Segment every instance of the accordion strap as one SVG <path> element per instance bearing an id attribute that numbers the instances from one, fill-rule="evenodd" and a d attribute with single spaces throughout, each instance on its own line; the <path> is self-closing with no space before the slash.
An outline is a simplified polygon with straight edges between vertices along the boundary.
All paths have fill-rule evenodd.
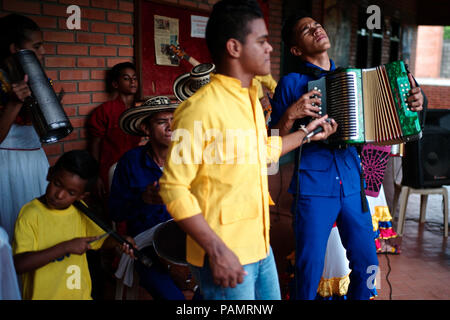
<path id="1" fill-rule="evenodd" d="M 315 78 L 316 79 L 320 78 L 323 73 L 328 73 L 328 71 L 322 70 L 321 69 L 307 66 L 305 63 L 301 63 L 299 64 L 298 73 L 299 73 L 311 76 Z"/>

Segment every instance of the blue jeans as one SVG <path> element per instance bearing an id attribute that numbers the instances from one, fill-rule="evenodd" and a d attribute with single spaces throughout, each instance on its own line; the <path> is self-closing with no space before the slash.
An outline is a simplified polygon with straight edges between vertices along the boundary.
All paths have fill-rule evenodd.
<path id="1" fill-rule="evenodd" d="M 244 276 L 244 281 L 233 288 L 229 287 L 225 288 L 214 284 L 208 259 L 205 256 L 205 262 L 203 267 L 189 266 L 194 277 L 200 288 L 203 299 L 208 300 L 281 300 L 280 290 L 277 271 L 272 249 L 270 248 L 269 256 L 257 262 L 243 266 L 248 275 Z"/>

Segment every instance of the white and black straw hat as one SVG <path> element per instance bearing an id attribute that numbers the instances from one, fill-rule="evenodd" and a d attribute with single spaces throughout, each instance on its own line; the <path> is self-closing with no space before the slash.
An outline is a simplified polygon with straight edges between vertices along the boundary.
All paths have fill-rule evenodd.
<path id="1" fill-rule="evenodd" d="M 215 65 L 212 63 L 204 63 L 196 66 L 192 69 L 190 73 L 185 73 L 177 77 L 174 82 L 173 86 L 173 90 L 175 95 L 180 101 L 184 101 L 194 94 L 199 88 L 210 82 L 210 73 L 215 71 Z"/>
<path id="2" fill-rule="evenodd" d="M 144 119 L 156 113 L 164 111 L 174 111 L 178 107 L 179 103 L 172 103 L 168 97 L 164 96 L 157 96 L 149 99 L 144 102 L 141 106 L 128 109 L 122 113 L 119 119 L 119 125 L 122 130 L 127 133 L 133 135 L 144 136 L 146 135 L 141 128 L 141 124 Z"/>

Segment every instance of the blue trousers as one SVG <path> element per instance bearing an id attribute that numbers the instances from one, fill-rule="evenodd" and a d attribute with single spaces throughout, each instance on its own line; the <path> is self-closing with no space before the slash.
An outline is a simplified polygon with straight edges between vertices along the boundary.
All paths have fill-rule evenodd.
<path id="1" fill-rule="evenodd" d="M 267 257 L 257 262 L 242 266 L 248 274 L 244 277 L 244 281 L 233 288 L 229 287 L 225 288 L 215 285 L 213 279 L 208 259 L 206 257 L 203 267 L 189 266 L 195 279 L 199 285 L 202 297 L 206 300 L 281 300 L 280 290 L 277 271 L 273 253 L 270 247 L 270 252 Z"/>
<path id="2" fill-rule="evenodd" d="M 153 263 L 151 267 L 146 267 L 136 259 L 135 267 L 139 276 L 140 284 L 143 287 L 151 294 L 154 300 L 185 300 L 185 297 L 180 289 L 176 285 L 172 279 L 167 269 L 160 263 L 158 258 L 152 247 L 147 247 L 142 250 L 146 254 L 152 259 Z"/>
<path id="3" fill-rule="evenodd" d="M 294 229 L 296 240 L 296 267 L 295 282 L 296 288 L 293 298 L 300 300 L 311 300 L 316 298 L 318 286 L 323 272 L 327 243 L 332 226 L 336 221 L 342 243 L 345 248 L 351 271 L 349 288 L 347 295 L 349 299 L 362 300 L 368 300 L 373 294 L 374 266 L 377 271 L 378 261 L 374 239 L 371 215 L 369 211 L 363 212 L 359 193 L 345 197 L 341 191 L 340 197 L 302 196 L 298 197 L 297 212 L 294 218 Z M 292 209 L 295 210 L 295 200 Z"/>

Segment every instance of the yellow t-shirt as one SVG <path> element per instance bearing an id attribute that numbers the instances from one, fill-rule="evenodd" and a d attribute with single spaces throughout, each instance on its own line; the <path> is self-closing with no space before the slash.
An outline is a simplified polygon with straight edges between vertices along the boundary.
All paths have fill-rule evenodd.
<path id="1" fill-rule="evenodd" d="M 63 210 L 53 210 L 48 208 L 36 198 L 22 207 L 15 225 L 15 234 L 13 244 L 13 251 L 14 255 L 27 252 L 44 250 L 57 244 L 78 237 L 98 236 L 105 232 L 73 206 Z M 91 300 L 91 280 L 87 263 L 86 254 L 79 255 L 69 254 L 55 260 L 40 268 L 22 275 L 23 288 L 22 293 L 23 299 L 44 300 Z M 92 249 L 99 249 L 106 238 L 91 242 Z"/>

